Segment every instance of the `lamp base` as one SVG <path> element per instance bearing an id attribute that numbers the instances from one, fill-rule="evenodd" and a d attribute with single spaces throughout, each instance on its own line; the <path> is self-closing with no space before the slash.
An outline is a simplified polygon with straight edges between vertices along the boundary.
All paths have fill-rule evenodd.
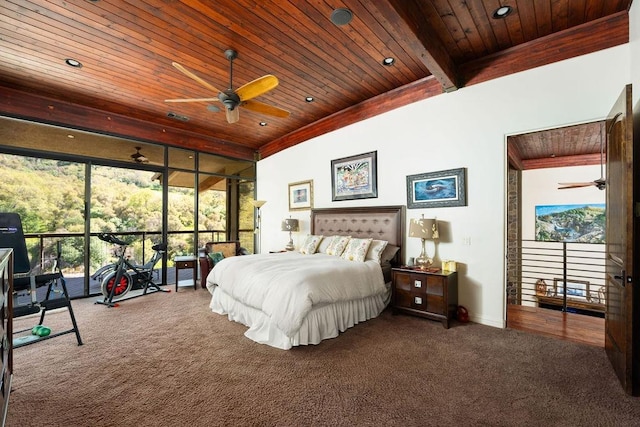
<path id="1" fill-rule="evenodd" d="M 285 250 L 288 251 L 293 251 L 295 249 L 292 239 L 291 242 L 290 240 L 286 246 L 285 245 Z"/>
<path id="2" fill-rule="evenodd" d="M 431 266 L 433 262 L 432 259 L 429 258 L 425 256 L 420 256 L 416 258 L 415 259 L 415 266 L 423 270 L 425 270 Z"/>

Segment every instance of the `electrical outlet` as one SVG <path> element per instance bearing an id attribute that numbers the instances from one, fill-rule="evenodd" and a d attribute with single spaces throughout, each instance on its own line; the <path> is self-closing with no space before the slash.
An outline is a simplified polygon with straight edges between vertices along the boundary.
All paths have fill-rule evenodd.
<path id="1" fill-rule="evenodd" d="M 471 237 L 464 237 L 463 240 L 463 245 L 470 246 L 471 244 Z"/>

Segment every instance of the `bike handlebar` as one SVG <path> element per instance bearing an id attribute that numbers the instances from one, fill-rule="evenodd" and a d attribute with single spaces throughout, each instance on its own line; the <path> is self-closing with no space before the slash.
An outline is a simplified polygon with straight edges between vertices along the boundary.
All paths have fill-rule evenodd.
<path id="1" fill-rule="evenodd" d="M 96 236 L 101 240 L 109 243 L 116 244 L 122 246 L 128 246 L 128 243 L 121 240 L 114 236 L 115 235 L 104 233 L 100 233 Z"/>

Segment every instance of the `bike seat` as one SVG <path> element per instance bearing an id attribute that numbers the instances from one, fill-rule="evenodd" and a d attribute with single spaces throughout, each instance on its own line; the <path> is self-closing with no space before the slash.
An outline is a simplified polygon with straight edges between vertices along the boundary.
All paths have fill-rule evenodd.
<path id="1" fill-rule="evenodd" d="M 167 244 L 165 243 L 159 243 L 161 244 L 156 244 L 152 246 L 152 249 L 155 251 L 166 251 L 167 247 Z"/>

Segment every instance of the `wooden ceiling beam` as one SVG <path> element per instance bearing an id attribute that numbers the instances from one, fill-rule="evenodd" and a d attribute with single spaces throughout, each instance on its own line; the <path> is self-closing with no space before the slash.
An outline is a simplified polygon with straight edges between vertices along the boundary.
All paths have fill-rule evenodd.
<path id="1" fill-rule="evenodd" d="M 213 154 L 221 155 L 237 159 L 254 161 L 256 153 L 253 149 L 213 137 L 173 128 L 106 111 L 45 97 L 30 93 L 17 90 L 0 85 L 0 115 L 2 115 L 65 127 L 156 143 Z"/>
<path id="2" fill-rule="evenodd" d="M 443 91 L 447 92 L 456 91 L 459 87 L 456 67 L 453 60 L 431 28 L 423 22 L 415 22 L 422 15 L 411 10 L 412 3 L 405 0 L 390 0 L 386 2 L 379 2 L 377 8 L 388 21 L 393 23 L 396 29 L 400 32 L 415 56 L 423 63 L 442 86 Z"/>
<path id="3" fill-rule="evenodd" d="M 358 122 L 426 98 L 442 94 L 441 85 L 432 75 L 425 78 L 365 101 L 322 119 L 263 145 L 259 151 L 259 159 L 263 159 L 271 155 L 310 139 Z"/>
<path id="4" fill-rule="evenodd" d="M 624 11 L 565 30 L 557 33 L 553 33 L 530 42 L 518 45 L 460 66 L 461 84 L 466 86 L 483 82 L 526 70 L 620 45 L 629 42 L 629 20 L 628 13 Z"/>
<path id="5" fill-rule="evenodd" d="M 522 170 L 563 167 L 579 166 L 594 165 L 600 165 L 600 156 L 599 152 L 594 154 L 590 154 L 567 156 L 559 156 L 547 158 L 534 159 L 526 160 L 522 160 Z"/>

